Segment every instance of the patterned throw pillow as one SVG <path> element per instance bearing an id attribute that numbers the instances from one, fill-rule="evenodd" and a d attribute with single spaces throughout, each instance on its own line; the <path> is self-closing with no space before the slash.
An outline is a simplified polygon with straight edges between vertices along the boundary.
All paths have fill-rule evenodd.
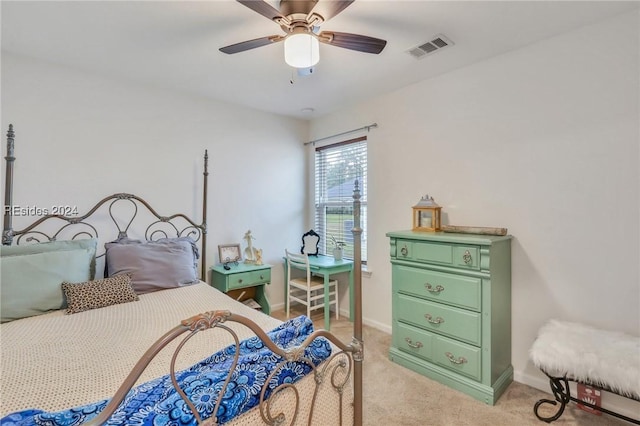
<path id="1" fill-rule="evenodd" d="M 139 299 L 131 285 L 131 277 L 127 274 L 122 274 L 108 278 L 80 283 L 76 283 L 62 282 L 62 289 L 67 301 L 67 314 L 72 314 L 94 309 L 127 302 L 136 301 Z"/>

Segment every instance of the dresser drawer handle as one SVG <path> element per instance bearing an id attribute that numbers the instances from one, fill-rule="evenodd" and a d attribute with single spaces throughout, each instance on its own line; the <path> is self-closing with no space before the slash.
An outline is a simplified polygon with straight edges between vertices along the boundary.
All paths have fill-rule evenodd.
<path id="1" fill-rule="evenodd" d="M 451 363 L 459 365 L 460 364 L 466 363 L 467 361 L 464 357 L 460 357 L 456 360 L 453 354 L 449 352 L 444 353 Z"/>
<path id="2" fill-rule="evenodd" d="M 410 338 L 406 337 L 405 340 L 408 345 L 413 348 L 418 349 L 424 346 L 423 345 L 420 341 L 419 343 L 419 341 L 414 344 Z"/>
<path id="3" fill-rule="evenodd" d="M 445 322 L 444 318 L 439 317 L 434 318 L 436 319 L 432 319 L 432 315 L 428 314 L 425 314 L 424 316 L 427 320 L 429 323 L 436 324 L 440 324 Z"/>
<path id="4" fill-rule="evenodd" d="M 470 250 L 465 250 L 465 251 L 462 257 L 465 264 L 471 264 L 472 262 L 472 257 L 470 252 L 468 251 Z"/>
<path id="5" fill-rule="evenodd" d="M 403 247 L 402 247 L 400 251 L 402 256 L 407 256 L 408 254 L 408 249 L 406 245 Z"/>
<path id="6" fill-rule="evenodd" d="M 436 285 L 434 288 L 430 283 L 425 283 L 425 286 L 428 291 L 434 293 L 439 293 L 443 291 L 444 289 L 445 288 L 440 285 Z"/>

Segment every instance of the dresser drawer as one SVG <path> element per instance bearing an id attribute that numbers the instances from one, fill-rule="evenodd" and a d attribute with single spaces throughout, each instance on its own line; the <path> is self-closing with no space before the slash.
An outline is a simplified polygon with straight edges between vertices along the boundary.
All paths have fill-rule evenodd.
<path id="1" fill-rule="evenodd" d="M 421 242 L 398 239 L 395 246 L 395 253 L 391 253 L 398 259 L 422 262 L 473 270 L 480 270 L 480 250 L 479 246 L 430 242 Z"/>
<path id="2" fill-rule="evenodd" d="M 241 288 L 265 283 L 270 282 L 270 274 L 271 270 L 269 268 L 263 270 L 243 272 L 241 273 L 233 274 L 228 277 L 228 287 L 230 290 L 233 289 Z"/>
<path id="3" fill-rule="evenodd" d="M 436 364 L 479 381 L 481 380 L 481 349 L 459 342 L 450 339 L 406 324 L 396 322 L 393 331 L 393 346 L 404 352 Z"/>
<path id="4" fill-rule="evenodd" d="M 481 342 L 481 315 L 477 312 L 461 309 L 433 302 L 402 294 L 398 294 L 395 298 L 395 302 L 394 311 L 397 316 L 395 319 L 417 326 L 424 329 L 465 341 L 465 342 L 479 346 Z"/>
<path id="5" fill-rule="evenodd" d="M 478 246 L 469 246 L 448 244 L 427 242 L 414 242 L 412 248 L 412 258 L 418 261 L 437 264 L 447 265 L 469 269 L 478 270 L 480 263 L 479 255 L 480 251 Z"/>
<path id="6" fill-rule="evenodd" d="M 397 240 L 394 253 L 392 253 L 392 256 L 396 256 L 398 259 L 409 260 L 413 260 L 413 242 L 404 240 Z"/>
<path id="7" fill-rule="evenodd" d="M 427 331 L 402 323 L 394 322 L 393 332 L 393 346 L 403 351 L 429 361 L 433 361 L 433 351 L 436 335 Z"/>
<path id="8" fill-rule="evenodd" d="M 474 310 L 479 312 L 481 308 L 481 279 L 459 275 L 438 272 L 419 268 L 400 265 L 392 266 L 393 282 L 395 286 L 394 291 L 418 296 Z"/>
<path id="9" fill-rule="evenodd" d="M 433 361 L 438 364 L 446 368 L 467 376 L 479 381 L 482 379 L 481 370 L 481 349 L 477 347 L 472 346 L 440 336 L 435 336 L 434 347 L 432 351 Z"/>

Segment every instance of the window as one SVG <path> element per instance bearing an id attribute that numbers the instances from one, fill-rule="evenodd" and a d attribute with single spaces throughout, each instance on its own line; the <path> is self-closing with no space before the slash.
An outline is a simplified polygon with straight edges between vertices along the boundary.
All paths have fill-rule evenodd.
<path id="1" fill-rule="evenodd" d="M 358 181 L 361 194 L 361 221 L 360 225 L 363 230 L 362 237 L 362 262 L 366 263 L 367 255 L 367 136 L 316 148 L 315 153 L 315 225 L 314 230 L 321 236 L 319 250 L 321 254 L 332 255 L 332 237 L 339 241 L 345 242 L 344 253 L 345 258 L 353 259 L 354 248 L 352 231 L 353 225 L 353 198 L 354 182 Z"/>

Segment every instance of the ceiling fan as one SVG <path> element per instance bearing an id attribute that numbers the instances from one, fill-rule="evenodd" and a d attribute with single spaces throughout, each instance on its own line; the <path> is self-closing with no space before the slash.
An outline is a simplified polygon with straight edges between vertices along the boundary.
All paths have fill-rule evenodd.
<path id="1" fill-rule="evenodd" d="M 381 39 L 362 35 L 340 32 L 318 30 L 320 25 L 337 15 L 356 0 L 280 0 L 279 11 L 263 0 L 236 0 L 241 4 L 278 24 L 285 34 L 268 36 L 242 42 L 223 47 L 219 49 L 222 53 L 233 54 L 283 41 L 285 42 L 285 61 L 290 65 L 296 68 L 307 68 L 316 64 L 319 59 L 319 43 L 367 53 L 378 54 L 383 50 L 387 42 Z"/>

